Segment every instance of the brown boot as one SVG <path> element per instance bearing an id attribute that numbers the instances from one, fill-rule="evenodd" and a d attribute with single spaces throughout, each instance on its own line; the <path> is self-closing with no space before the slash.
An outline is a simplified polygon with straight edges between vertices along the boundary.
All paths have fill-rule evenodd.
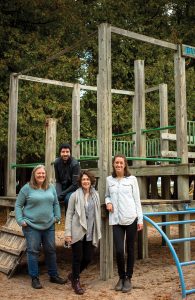
<path id="1" fill-rule="evenodd" d="M 78 279 L 74 279 L 73 282 L 73 288 L 76 294 L 81 295 L 85 294 L 84 293 L 84 289 L 81 288 L 79 278 Z"/>

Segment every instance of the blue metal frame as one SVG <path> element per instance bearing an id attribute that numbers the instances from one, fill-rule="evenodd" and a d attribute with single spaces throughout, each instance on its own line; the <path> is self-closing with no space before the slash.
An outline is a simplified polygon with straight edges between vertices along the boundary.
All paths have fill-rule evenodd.
<path id="1" fill-rule="evenodd" d="M 195 264 L 195 261 L 184 262 L 180 262 L 180 261 L 172 244 L 175 243 L 185 242 L 193 240 L 195 240 L 195 237 L 176 239 L 172 239 L 171 241 L 161 228 L 160 226 L 167 226 L 180 224 L 184 224 L 195 223 L 195 220 L 174 221 L 170 222 L 159 222 L 157 223 L 150 219 L 151 216 L 173 215 L 188 214 L 193 214 L 195 213 L 195 209 L 185 209 L 187 210 L 172 212 L 163 212 L 145 213 L 144 216 L 144 220 L 146 221 L 155 227 L 164 239 L 166 242 L 170 250 L 176 265 L 179 275 L 181 285 L 182 293 L 182 299 L 187 298 L 185 297 L 189 294 L 195 293 L 195 289 L 191 289 L 187 290 L 186 287 L 183 273 L 182 266 L 188 266 L 194 264 Z"/>

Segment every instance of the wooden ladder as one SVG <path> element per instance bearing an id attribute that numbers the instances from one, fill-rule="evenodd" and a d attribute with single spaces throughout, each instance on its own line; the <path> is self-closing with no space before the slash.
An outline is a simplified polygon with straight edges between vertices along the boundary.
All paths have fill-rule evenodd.
<path id="1" fill-rule="evenodd" d="M 10 212 L 9 217 L 7 220 L 6 224 L 0 227 L 0 271 L 6 274 L 7 274 L 8 278 L 10 278 L 14 273 L 18 265 L 26 251 L 26 242 L 21 228 L 17 223 L 16 221 L 14 211 Z"/>

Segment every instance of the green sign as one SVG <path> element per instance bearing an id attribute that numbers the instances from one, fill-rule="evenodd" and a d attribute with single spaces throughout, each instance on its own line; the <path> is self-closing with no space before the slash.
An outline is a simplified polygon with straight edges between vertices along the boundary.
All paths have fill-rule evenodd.
<path id="1" fill-rule="evenodd" d="M 195 47 L 194 47 L 187 45 L 183 45 L 182 43 L 182 55 L 188 57 L 195 58 Z"/>

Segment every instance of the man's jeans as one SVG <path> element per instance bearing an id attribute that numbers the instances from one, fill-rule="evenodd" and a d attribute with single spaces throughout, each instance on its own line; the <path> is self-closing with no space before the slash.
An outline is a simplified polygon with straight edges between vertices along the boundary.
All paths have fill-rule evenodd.
<path id="1" fill-rule="evenodd" d="M 68 204 L 70 197 L 73 192 L 69 192 L 69 194 L 68 192 L 64 198 L 65 210 L 65 215 L 68 207 Z"/>
<path id="2" fill-rule="evenodd" d="M 27 245 L 27 251 L 28 271 L 30 276 L 33 277 L 38 277 L 39 275 L 38 259 L 41 246 L 43 247 L 45 256 L 45 260 L 48 270 L 49 277 L 50 276 L 54 276 L 58 275 L 57 270 L 56 258 L 55 241 L 55 225 L 53 225 L 49 228 L 45 230 L 38 230 L 33 228 L 28 225 L 27 227 L 22 227 L 24 235 L 26 239 Z"/>

